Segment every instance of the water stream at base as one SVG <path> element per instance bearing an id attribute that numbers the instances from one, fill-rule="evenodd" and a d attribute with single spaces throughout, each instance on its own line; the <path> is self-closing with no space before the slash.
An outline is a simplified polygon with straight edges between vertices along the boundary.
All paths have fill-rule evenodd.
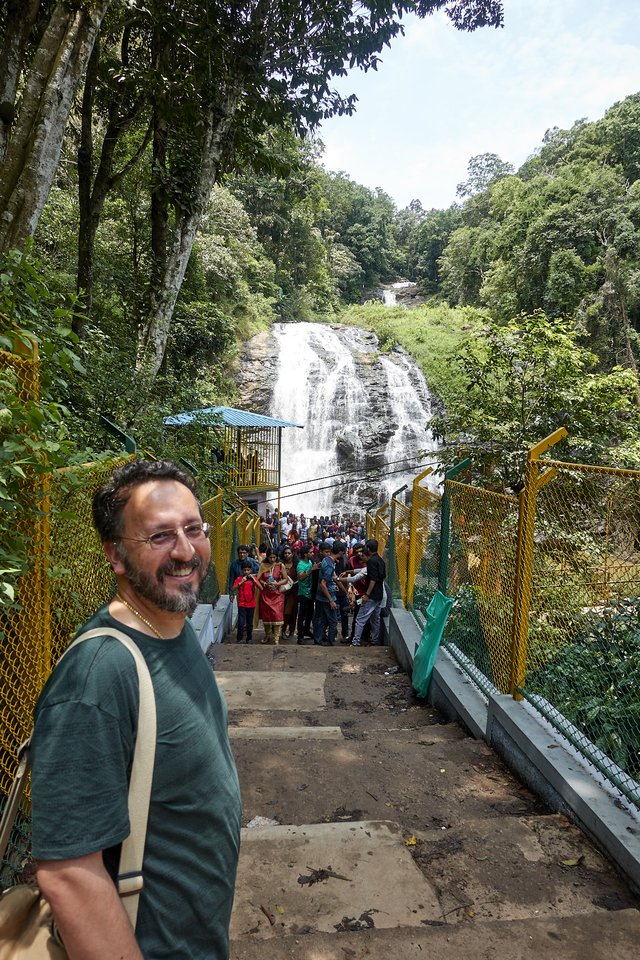
<path id="1" fill-rule="evenodd" d="M 276 378 L 270 410 L 273 416 L 304 425 L 304 429 L 288 428 L 283 431 L 282 466 L 282 508 L 311 515 L 331 513 L 332 508 L 360 513 L 367 504 L 387 502 L 392 492 L 408 482 L 427 465 L 437 463 L 437 445 L 426 425 L 431 415 L 429 390 L 420 371 L 404 352 L 396 350 L 381 356 L 375 335 L 354 327 L 306 323 L 275 324 L 273 331 L 279 350 Z M 435 490 L 438 478 L 429 481 Z"/>

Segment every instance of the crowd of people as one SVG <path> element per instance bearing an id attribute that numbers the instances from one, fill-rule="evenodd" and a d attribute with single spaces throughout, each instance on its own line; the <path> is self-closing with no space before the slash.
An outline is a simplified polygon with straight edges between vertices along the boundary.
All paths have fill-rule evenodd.
<path id="1" fill-rule="evenodd" d="M 365 540 L 363 527 L 358 518 L 338 515 L 307 518 L 284 512 L 281 517 L 268 511 L 262 523 L 264 541 L 258 546 L 240 545 L 229 570 L 227 592 L 238 601 L 237 643 L 253 643 L 253 628 L 262 620 L 264 628 L 264 643 L 280 644 L 281 638 L 296 638 L 298 645 L 310 640 L 317 645 L 335 645 L 340 628 L 340 642 L 358 647 L 363 643 L 380 644 L 380 618 L 387 605 L 386 570 L 375 539 Z"/>

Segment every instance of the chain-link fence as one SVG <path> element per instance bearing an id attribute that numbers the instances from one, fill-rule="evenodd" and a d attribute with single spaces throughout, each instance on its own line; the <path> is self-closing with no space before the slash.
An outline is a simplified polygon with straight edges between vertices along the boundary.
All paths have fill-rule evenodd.
<path id="1" fill-rule="evenodd" d="M 260 544 L 260 516 L 235 495 L 226 496 L 220 489 L 215 496 L 203 503 L 204 519 L 211 525 L 211 534 L 212 566 L 204 585 L 201 595 L 203 602 L 215 603 L 220 594 L 227 592 L 229 567 L 237 555 L 237 547 L 241 544 Z"/>
<path id="2" fill-rule="evenodd" d="M 489 687 L 504 693 L 509 692 L 511 683 L 514 592 L 518 535 L 518 499 L 473 487 L 454 480 L 446 480 L 446 489 L 451 515 L 451 527 L 446 591 L 457 599 L 445 631 L 445 645 L 456 658 L 469 661 L 489 683 Z"/>
<path id="3" fill-rule="evenodd" d="M 390 534 L 387 543 L 387 578 L 393 599 L 401 600 L 406 606 L 407 592 L 407 580 L 410 534 L 411 528 L 411 510 L 409 506 L 394 498 L 391 504 Z"/>
<path id="4" fill-rule="evenodd" d="M 528 463 L 524 488 L 518 499 L 450 479 L 445 482 L 445 497 L 450 510 L 450 538 L 447 553 L 446 593 L 457 598 L 445 631 L 444 645 L 485 693 L 500 692 L 527 699 L 633 802 L 640 804 L 640 480 L 640 472 L 543 460 L 539 455 L 561 436 L 555 435 L 532 450 Z M 424 611 L 429 596 L 417 607 Z"/>
<path id="5" fill-rule="evenodd" d="M 0 798 L 3 803 L 10 789 L 17 767 L 18 747 L 30 736 L 37 697 L 52 668 L 79 626 L 103 603 L 110 599 L 113 589 L 113 577 L 91 522 L 91 502 L 94 493 L 118 466 L 131 458 L 123 457 L 112 461 L 75 468 L 73 472 L 61 471 L 38 479 L 47 495 L 46 510 L 32 518 L 29 568 L 19 582 L 18 593 L 19 609 L 5 618 L 3 642 L 0 657 L 0 694 L 2 704 L 0 738 Z M 0 883 L 8 883 L 21 874 L 28 859 L 29 839 L 29 809 L 27 792 L 0 874 Z"/>
<path id="6" fill-rule="evenodd" d="M 22 502 L 17 523 L 21 534 L 28 537 L 32 545 L 25 572 L 16 585 L 16 609 L 1 615 L 2 641 L 0 648 L 0 807 L 4 804 L 17 769 L 19 747 L 28 737 L 31 730 L 33 706 L 50 668 L 51 652 L 51 632 L 49 620 L 49 581 L 46 573 L 49 544 L 48 532 L 49 482 L 47 476 L 27 469 L 24 473 L 21 492 Z M 0 887 L 22 873 L 29 852 L 30 826 L 27 797 L 15 821 L 8 850 L 0 866 Z M 0 367 L 15 375 L 17 397 L 27 403 L 39 395 L 39 363 L 34 343 L 32 351 L 25 350 L 25 356 L 0 351 Z"/>
<path id="7" fill-rule="evenodd" d="M 394 598 L 424 615 L 437 587 L 456 599 L 446 627 L 443 645 L 485 694 L 508 693 L 519 699 L 524 697 L 633 802 L 640 802 L 640 472 L 539 459 L 566 431 L 560 430 L 532 449 L 528 459 L 524 488 L 518 498 L 446 478 L 442 500 L 415 481 L 410 506 L 394 498 L 391 507 L 392 523 L 388 541 L 389 580 Z M 380 511 L 367 519 L 372 533 L 379 522 Z M 464 468 L 468 461 L 449 472 L 448 477 Z"/>
<path id="8" fill-rule="evenodd" d="M 388 580 L 394 600 L 401 600 L 405 607 L 424 611 L 428 606 L 438 586 L 440 563 L 440 497 L 420 484 L 433 470 L 429 468 L 414 479 L 409 505 L 394 497 L 391 504 L 390 532 L 386 542 L 387 550 Z"/>
<path id="9" fill-rule="evenodd" d="M 413 481 L 409 538 L 407 550 L 407 576 L 405 605 L 412 609 L 426 611 L 438 587 L 440 576 L 440 549 L 441 497 L 420 484 L 422 480 L 432 472 L 430 467 Z"/>
<path id="10" fill-rule="evenodd" d="M 25 480 L 30 504 L 37 501 L 39 508 L 29 520 L 31 546 L 28 570 L 18 583 L 18 609 L 2 620 L 4 636 L 0 652 L 0 806 L 4 804 L 17 768 L 18 747 L 30 736 L 35 702 L 52 668 L 79 626 L 113 595 L 114 579 L 93 526 L 91 506 L 94 494 L 108 479 L 116 468 L 133 457 L 124 456 Z M 238 543 L 253 540 L 259 535 L 260 517 L 240 502 L 225 504 L 223 492 L 203 504 L 205 517 L 211 524 L 212 565 L 203 589 L 203 601 L 213 603 L 225 588 L 228 568 Z M 13 830 L 8 849 L 0 866 L 0 886 L 8 886 L 23 878 L 26 866 L 28 876 L 30 839 L 29 796 L 27 792 Z M 31 489 L 38 482 L 40 493 Z"/>
<path id="11" fill-rule="evenodd" d="M 378 552 L 382 556 L 385 552 L 390 531 L 390 503 L 385 503 L 375 511 L 375 515 L 367 512 L 365 522 L 366 535 L 367 539 L 376 539 L 378 542 Z"/>
<path id="12" fill-rule="evenodd" d="M 60 471 L 53 474 L 50 519 L 51 537 L 49 578 L 50 582 L 51 664 L 55 664 L 78 628 L 103 604 L 110 600 L 115 590 L 115 580 L 92 521 L 92 502 L 94 495 L 108 480 L 116 468 L 132 460 L 133 456 L 121 456 L 103 462 L 87 464 L 69 471 Z"/>
<path id="13" fill-rule="evenodd" d="M 525 696 L 636 803 L 640 803 L 640 482 L 640 472 L 548 461 L 533 461 L 526 482 L 536 492 L 532 531 L 533 551 L 528 611 L 524 609 L 526 650 L 519 650 L 522 663 L 516 690 Z"/>

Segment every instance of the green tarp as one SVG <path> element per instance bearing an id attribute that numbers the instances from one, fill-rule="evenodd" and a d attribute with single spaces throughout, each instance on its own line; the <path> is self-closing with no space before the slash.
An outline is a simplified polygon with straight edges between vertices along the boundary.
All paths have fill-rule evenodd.
<path id="1" fill-rule="evenodd" d="M 412 671 L 412 685 L 418 696 L 422 698 L 426 697 L 434 664 L 450 611 L 455 599 L 447 597 L 439 591 L 436 591 L 426 612 L 426 622 L 421 639 L 415 654 Z"/>

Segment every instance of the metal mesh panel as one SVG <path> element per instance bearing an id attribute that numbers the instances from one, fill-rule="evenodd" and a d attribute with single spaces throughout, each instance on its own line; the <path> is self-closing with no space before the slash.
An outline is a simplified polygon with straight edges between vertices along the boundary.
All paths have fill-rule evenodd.
<path id="1" fill-rule="evenodd" d="M 220 491 L 215 496 L 203 504 L 204 519 L 211 524 L 212 571 L 203 588 L 202 596 L 203 602 L 215 602 L 220 594 L 226 592 L 229 567 L 236 554 L 237 547 L 240 543 L 251 542 L 251 532 L 255 538 L 257 530 L 259 537 L 260 517 L 246 507 L 238 513 L 235 509 L 225 508 L 224 494 Z M 243 504 L 239 497 L 235 499 L 238 504 Z M 226 517 L 224 511 L 230 509 Z"/>
<path id="2" fill-rule="evenodd" d="M 0 649 L 0 802 L 3 806 L 16 772 L 18 748 L 31 733 L 33 706 L 50 668 L 51 651 L 50 647 L 48 579 L 46 574 L 48 545 L 48 477 L 29 470 L 25 474 L 21 490 L 22 509 L 17 520 L 20 531 L 32 538 L 27 568 L 17 585 L 16 598 L 18 610 L 2 615 L 3 640 Z M 5 885 L 21 874 L 24 863 L 28 857 L 30 833 L 27 799 L 13 829 L 5 857 L 0 865 L 0 882 Z M 18 398 L 25 403 L 38 397 L 39 385 L 39 366 L 35 345 L 30 356 L 20 356 L 0 351 L 0 368 L 11 370 L 16 376 Z"/>
<path id="3" fill-rule="evenodd" d="M 52 668 L 76 630 L 102 604 L 110 600 L 114 587 L 113 575 L 93 527 L 91 505 L 95 491 L 109 479 L 115 468 L 134 458 L 126 455 L 113 460 L 26 478 L 24 492 L 31 543 L 28 569 L 17 585 L 18 610 L 3 618 L 4 637 L 0 652 L 0 806 L 6 799 L 16 772 L 18 747 L 30 736 L 35 701 Z M 241 503 L 223 520 L 223 496 L 221 492 L 203 505 L 205 518 L 212 526 L 212 568 L 205 584 L 203 600 L 214 603 L 220 592 L 219 583 L 224 584 L 233 549 L 240 533 L 246 541 L 260 536 L 260 517 Z M 30 838 L 29 806 L 27 793 L 0 868 L 0 883 L 5 886 L 17 882 L 29 860 Z M 0 364 L 10 362 L 18 370 L 25 399 L 37 395 L 38 369 L 36 360 L 4 354 L 0 356 Z"/>
<path id="4" fill-rule="evenodd" d="M 21 609 L 8 618 L 4 625 L 5 636 L 0 657 L 1 720 L 0 737 L 0 795 L 4 802 L 16 772 L 18 747 L 31 733 L 35 703 L 48 675 L 78 626 L 111 596 L 113 579 L 91 521 L 91 501 L 95 490 L 105 482 L 116 467 L 132 458 L 126 457 L 107 463 L 75 468 L 72 474 L 64 471 L 40 476 L 42 513 L 30 519 L 31 544 L 29 569 L 19 582 L 18 597 Z M 30 834 L 28 794 L 13 831 L 0 876 L 2 884 L 14 883 L 28 859 Z M 49 515 L 49 486 L 51 510 Z"/>
<path id="5" fill-rule="evenodd" d="M 518 520 L 518 499 L 487 491 L 450 480 L 445 483 L 451 509 L 452 527 L 447 589 L 450 595 L 457 597 L 457 603 L 449 619 L 445 635 L 445 645 L 454 644 L 488 679 L 500 692 L 508 692 L 511 684 L 513 619 Z"/>
<path id="6" fill-rule="evenodd" d="M 416 610 L 426 611 L 438 586 L 440 567 L 440 516 L 441 498 L 429 490 L 414 483 L 412 499 L 409 545 L 407 561 L 407 576 L 406 605 Z"/>
<path id="7" fill-rule="evenodd" d="M 250 546 L 252 543 L 259 544 L 261 528 L 260 525 L 260 516 L 253 510 L 240 501 L 237 517 L 237 539 L 239 544 L 246 544 Z"/>
<path id="8" fill-rule="evenodd" d="M 379 546 L 378 549 L 379 554 L 383 555 L 386 549 L 388 537 L 390 532 L 389 519 L 389 504 L 385 504 L 377 510 L 372 526 L 372 531 L 371 536 L 378 541 Z"/>
<path id="9" fill-rule="evenodd" d="M 394 506 L 393 543 L 394 547 L 392 556 L 389 550 L 389 560 L 388 581 L 390 585 L 394 599 L 400 599 L 406 605 L 407 591 L 407 579 L 410 537 L 411 529 L 411 510 L 407 505 L 395 500 Z"/>
<path id="10" fill-rule="evenodd" d="M 218 492 L 215 496 L 202 505 L 204 518 L 211 526 L 210 538 L 212 562 L 210 571 L 203 586 L 202 596 L 203 602 L 214 603 L 226 587 L 226 578 L 227 572 L 223 567 L 223 548 L 221 544 L 222 506 L 222 492 Z"/>
<path id="11" fill-rule="evenodd" d="M 372 516 L 368 511 L 365 516 L 365 534 L 367 540 L 374 536 L 373 532 L 375 527 L 375 516 Z"/>
<path id="12" fill-rule="evenodd" d="M 631 797 L 639 797 L 640 745 L 640 472 L 540 461 L 546 472 L 537 474 L 533 560 L 524 682 L 519 688 L 544 712 L 561 729 L 563 717 L 574 726 L 573 741 Z"/>
<path id="13" fill-rule="evenodd" d="M 111 599 L 115 588 L 115 580 L 92 522 L 92 502 L 94 494 L 108 481 L 116 468 L 134 459 L 134 456 L 123 456 L 103 463 L 89 464 L 73 469 L 72 475 L 65 471 L 56 472 L 53 477 L 51 523 L 51 607 L 52 663 L 56 663 L 76 631 L 97 608 Z"/>

